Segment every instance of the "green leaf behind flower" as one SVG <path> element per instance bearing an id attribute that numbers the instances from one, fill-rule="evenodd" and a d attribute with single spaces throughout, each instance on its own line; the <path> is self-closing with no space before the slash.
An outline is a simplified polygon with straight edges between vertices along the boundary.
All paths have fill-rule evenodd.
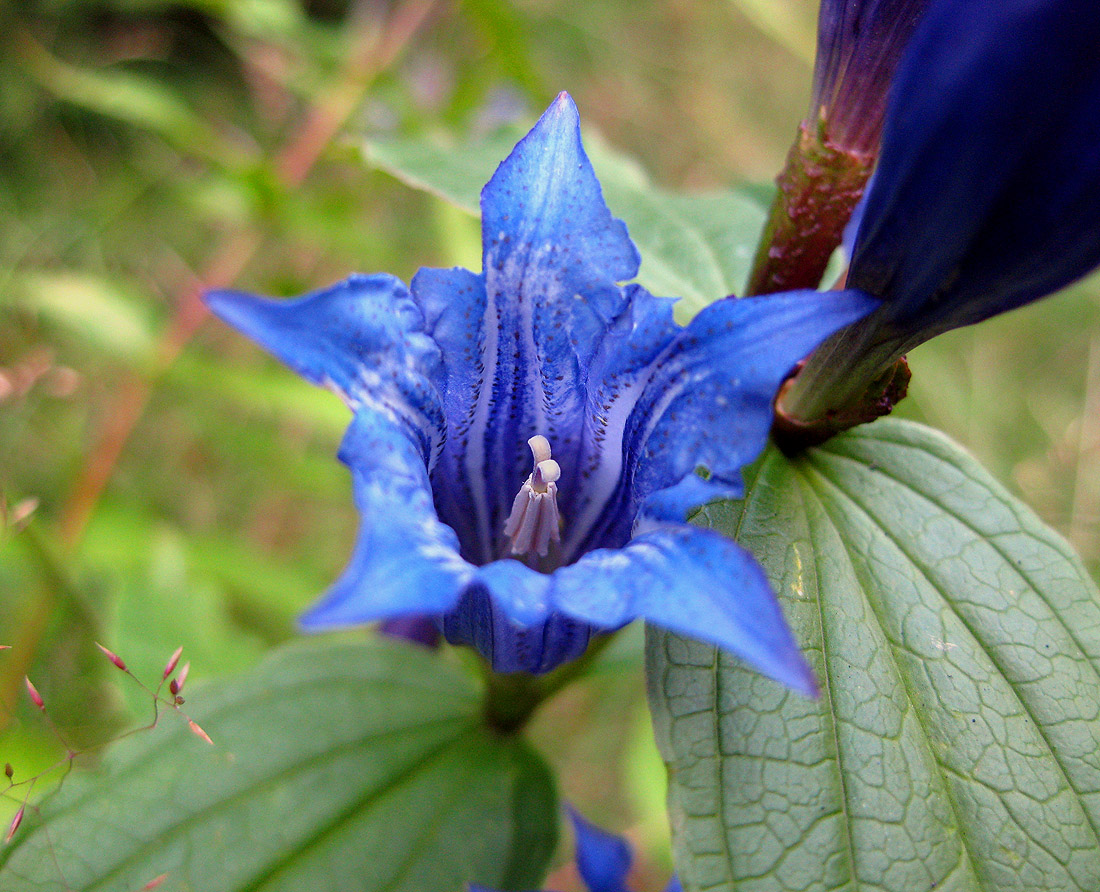
<path id="1" fill-rule="evenodd" d="M 536 887 L 555 842 L 557 813 L 552 781 L 543 763 L 520 740 L 493 735 L 481 722 L 481 695 L 464 675 L 431 654 L 380 640 L 337 644 L 329 640 L 287 647 L 232 684 L 200 688 L 185 707 L 215 742 L 213 747 L 199 739 L 178 716 L 165 715 L 157 731 L 132 737 L 111 752 L 98 772 L 72 776 L 32 824 L 30 815 L 0 859 L 0 888 L 6 891 L 134 892 L 163 874 L 160 892 L 203 890 L 214 892 L 319 892 L 325 890 L 408 892 L 460 892 L 470 881 L 504 889 Z"/>
<path id="2" fill-rule="evenodd" d="M 943 436 L 912 423 L 883 421 L 836 438 L 792 462 L 772 450 L 759 464 L 745 501 L 710 506 L 700 521 L 735 536 L 761 559 L 822 685 L 817 702 L 789 693 L 712 648 L 657 630 L 649 630 L 648 669 L 656 732 L 670 771 L 670 805 L 679 872 L 687 890 L 866 890 L 960 892 L 1093 892 L 1100 887 L 1100 606 L 1095 587 L 1068 545 Z"/>
<path id="3" fill-rule="evenodd" d="M 591 134 L 585 133 L 585 145 L 613 214 L 623 219 L 644 260 L 637 280 L 654 294 L 682 298 L 676 312 L 681 319 L 689 318 L 709 303 L 742 290 L 751 265 L 753 249 L 764 222 L 765 208 L 755 196 L 732 190 L 693 195 L 667 193 L 655 188 L 635 161 L 614 152 Z M 414 188 L 427 191 L 474 214 L 479 214 L 479 193 L 497 166 L 508 154 L 523 132 L 509 130 L 479 141 L 455 145 L 441 139 L 375 139 L 366 148 L 367 163 L 384 170 Z"/>

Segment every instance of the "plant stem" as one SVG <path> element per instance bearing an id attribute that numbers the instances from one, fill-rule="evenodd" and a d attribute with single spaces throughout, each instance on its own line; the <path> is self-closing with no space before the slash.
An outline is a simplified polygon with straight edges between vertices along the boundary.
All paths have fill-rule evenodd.
<path id="1" fill-rule="evenodd" d="M 818 287 L 833 251 L 840 245 L 844 230 L 862 194 L 873 167 L 874 156 L 841 148 L 828 140 L 823 120 L 815 126 L 803 121 L 788 155 L 785 167 L 776 180 L 778 188 L 755 258 L 746 293 L 752 295 Z"/>
<path id="2" fill-rule="evenodd" d="M 541 704 L 579 677 L 594 663 L 617 633 L 613 632 L 596 637 L 582 656 L 543 676 L 538 676 L 525 673 L 496 674 L 483 662 L 486 688 L 484 711 L 486 723 L 492 728 L 504 734 L 513 733 L 523 728 Z"/>

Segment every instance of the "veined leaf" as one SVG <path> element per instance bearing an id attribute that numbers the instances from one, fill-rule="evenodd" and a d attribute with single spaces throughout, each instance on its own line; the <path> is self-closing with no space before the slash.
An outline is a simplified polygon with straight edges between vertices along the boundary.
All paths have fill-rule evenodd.
<path id="1" fill-rule="evenodd" d="M 536 887 L 553 846 L 557 816 L 552 783 L 544 764 L 519 740 L 495 735 L 482 724 L 480 695 L 466 677 L 429 653 L 382 641 L 343 643 L 311 641 L 278 652 L 253 672 L 226 686 L 199 688 L 186 704 L 196 722 L 215 742 L 211 747 L 176 716 L 166 715 L 156 732 L 136 735 L 117 747 L 95 774 L 72 776 L 31 827 L 26 822 L 0 857 L 0 887 L 7 892 L 134 892 L 164 874 L 159 891 L 207 890 L 211 892 L 373 892 L 460 892 L 469 881 L 506 889 Z"/>
<path id="2" fill-rule="evenodd" d="M 710 506 L 703 520 L 736 537 L 761 559 L 822 685 L 817 702 L 789 693 L 713 649 L 654 629 L 648 637 L 648 672 L 657 737 L 670 771 L 670 807 L 680 874 L 686 890 L 848 890 L 988 892 L 1094 892 L 1100 885 L 1100 602 L 1094 585 L 1067 544 L 943 436 L 910 422 L 884 421 L 845 434 L 793 461 L 770 451 L 759 466 L 744 501 Z"/>
<path id="3" fill-rule="evenodd" d="M 751 265 L 753 249 L 765 220 L 764 205 L 748 194 L 731 190 L 695 195 L 671 194 L 654 188 L 636 162 L 612 151 L 587 132 L 584 141 L 611 211 L 625 221 L 643 259 L 638 281 L 656 295 L 682 298 L 676 312 L 681 319 L 689 318 L 709 303 L 742 290 Z M 386 171 L 412 187 L 434 194 L 477 215 L 480 191 L 522 133 L 507 130 L 483 141 L 458 146 L 424 140 L 371 140 L 366 149 L 367 162 Z"/>

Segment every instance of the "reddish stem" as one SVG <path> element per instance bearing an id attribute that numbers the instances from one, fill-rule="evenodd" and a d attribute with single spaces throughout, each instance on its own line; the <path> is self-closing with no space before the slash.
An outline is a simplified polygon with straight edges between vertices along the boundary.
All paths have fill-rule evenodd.
<path id="1" fill-rule="evenodd" d="M 754 263 L 746 293 L 752 295 L 818 287 L 833 251 L 840 245 L 844 230 L 870 176 L 874 159 L 872 155 L 842 149 L 829 141 L 822 125 L 815 127 L 804 121 L 783 170 L 777 178 L 778 188 Z"/>

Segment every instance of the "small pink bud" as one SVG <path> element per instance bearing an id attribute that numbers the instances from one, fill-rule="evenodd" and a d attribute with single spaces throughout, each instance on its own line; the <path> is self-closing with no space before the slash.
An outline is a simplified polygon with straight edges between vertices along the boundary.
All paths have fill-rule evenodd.
<path id="1" fill-rule="evenodd" d="M 213 741 L 199 725 L 192 720 L 188 720 L 188 722 L 190 729 L 194 734 L 202 739 L 209 744 L 213 745 Z"/>
<path id="2" fill-rule="evenodd" d="M 175 693 L 179 693 L 183 688 L 188 676 L 190 667 L 190 662 L 186 662 L 179 674 L 177 682 L 177 689 Z"/>
<path id="3" fill-rule="evenodd" d="M 116 667 L 122 671 L 127 671 L 127 667 L 124 661 L 115 653 L 97 642 L 96 645 L 103 653 Z"/>
<path id="4" fill-rule="evenodd" d="M 11 649 L 11 646 L 5 645 L 0 645 L 0 650 L 7 649 Z"/>
<path id="5" fill-rule="evenodd" d="M 39 505 L 39 499 L 35 497 L 30 497 L 22 500 L 15 505 L 11 510 L 8 520 L 10 526 L 15 527 L 25 522 L 37 509 Z"/>
<path id="6" fill-rule="evenodd" d="M 172 674 L 177 665 L 182 653 L 183 647 L 181 646 L 175 650 L 164 668 L 162 676 L 162 681 Z"/>
<path id="7" fill-rule="evenodd" d="M 30 699 L 37 708 L 44 711 L 45 707 L 44 702 L 33 683 L 25 675 L 25 683 Z"/>
<path id="8" fill-rule="evenodd" d="M 142 885 L 140 892 L 148 892 L 158 887 L 167 879 L 168 875 L 165 873 L 160 875 L 146 883 L 143 887 Z"/>
<path id="9" fill-rule="evenodd" d="M 5 844 L 11 841 L 22 822 L 25 810 L 25 803 L 19 809 L 12 820 L 5 838 Z"/>

